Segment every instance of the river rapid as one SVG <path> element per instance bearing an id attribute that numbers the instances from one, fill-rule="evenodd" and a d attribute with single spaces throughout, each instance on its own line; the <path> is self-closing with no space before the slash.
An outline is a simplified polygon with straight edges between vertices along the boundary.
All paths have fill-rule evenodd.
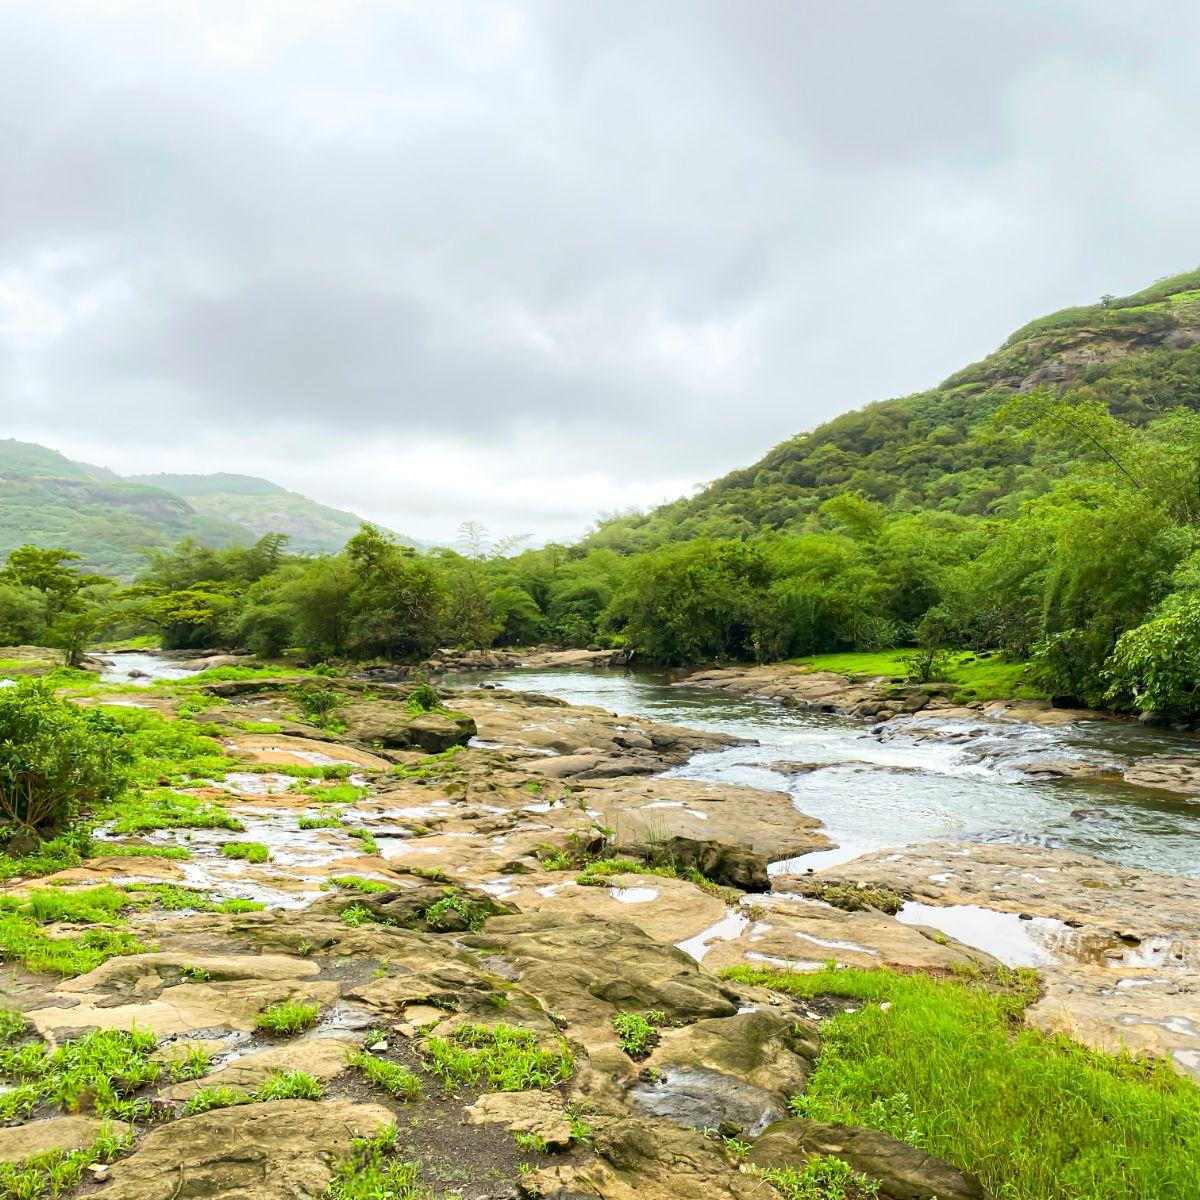
<path id="1" fill-rule="evenodd" d="M 789 792 L 797 809 L 820 819 L 837 848 L 772 865 L 776 872 L 835 865 L 871 851 L 937 841 L 1004 842 L 1080 851 L 1117 864 L 1163 872 L 1200 876 L 1200 796 L 1190 797 L 1095 779 L 1034 779 L 1014 764 L 1038 757 L 1118 764 L 1153 754 L 1200 755 L 1198 739 L 1115 720 L 1091 721 L 1055 728 L 983 717 L 969 721 L 932 717 L 895 718 L 878 730 L 863 720 L 812 712 L 680 683 L 658 673 L 617 671 L 510 670 L 446 676 L 445 682 L 465 686 L 493 685 L 554 695 L 572 703 L 753 739 L 758 743 L 697 755 L 670 775 Z M 770 769 L 779 761 L 823 765 L 794 775 Z"/>

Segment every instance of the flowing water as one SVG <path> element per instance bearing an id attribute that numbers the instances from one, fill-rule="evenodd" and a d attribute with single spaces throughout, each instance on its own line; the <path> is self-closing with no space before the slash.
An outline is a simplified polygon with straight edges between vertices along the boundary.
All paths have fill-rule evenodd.
<path id="1" fill-rule="evenodd" d="M 147 686 L 158 680 L 170 680 L 184 678 L 200 669 L 198 665 L 187 661 L 167 658 L 160 654 L 145 652 L 124 652 L 96 655 L 105 664 L 100 671 L 100 679 L 105 682 L 138 686 Z"/>
<path id="2" fill-rule="evenodd" d="M 1109 779 L 1036 779 L 1016 764 L 1054 760 L 1074 760 L 1118 766 L 1149 754 L 1200 755 L 1200 740 L 1121 721 L 1093 721 L 1057 728 L 1000 720 L 921 717 L 894 719 L 876 733 L 869 723 L 670 682 L 666 675 L 617 671 L 520 670 L 459 675 L 447 681 L 474 687 L 484 682 L 542 693 L 628 715 L 755 739 L 758 743 L 695 756 L 671 775 L 789 792 L 797 808 L 820 819 L 838 847 L 772 866 L 775 871 L 832 865 L 871 850 L 949 839 L 1010 842 L 1081 851 L 1122 865 L 1200 876 L 1200 798 L 1134 788 Z M 818 768 L 794 776 L 771 769 L 771 762 L 819 764 Z"/>

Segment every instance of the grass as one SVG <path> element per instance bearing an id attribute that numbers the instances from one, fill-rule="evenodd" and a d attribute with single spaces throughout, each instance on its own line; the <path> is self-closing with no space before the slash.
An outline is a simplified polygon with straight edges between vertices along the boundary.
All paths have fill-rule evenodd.
<path id="1" fill-rule="evenodd" d="M 238 831 L 245 829 L 243 823 L 219 805 L 207 803 L 195 796 L 165 789 L 156 789 L 125 797 L 97 811 L 95 815 L 100 820 L 113 820 L 112 832 L 119 835 L 178 828 L 201 829 L 217 828 Z"/>
<path id="2" fill-rule="evenodd" d="M 636 1061 L 647 1058 L 660 1039 L 660 1035 L 656 1027 L 665 1020 L 664 1013 L 657 1011 L 651 1011 L 644 1015 L 623 1011 L 611 1020 L 622 1047 L 629 1056 Z"/>
<path id="3" fill-rule="evenodd" d="M 318 817 L 300 817 L 297 822 L 298 829 L 303 830 L 342 829 L 342 821 L 337 815 Z"/>
<path id="4" fill-rule="evenodd" d="M 150 949 L 126 930 L 90 929 L 79 936 L 54 937 L 44 932 L 36 921 L 18 912 L 0 912 L 0 962 L 21 962 L 29 971 L 39 974 L 54 974 L 69 977 L 87 973 L 108 959 L 117 956 L 142 953 Z"/>
<path id="5" fill-rule="evenodd" d="M 956 696 L 960 701 L 976 700 L 1044 698 L 1045 693 L 1024 680 L 1028 664 L 1022 661 L 1010 662 L 994 657 L 980 657 L 972 651 L 952 651 L 949 656 L 952 664 L 942 681 L 958 685 Z M 794 664 L 805 666 L 814 671 L 829 671 L 857 678 L 882 676 L 905 680 L 908 674 L 907 656 L 915 652 L 912 648 L 886 651 L 838 653 L 812 656 L 788 660 Z"/>
<path id="6" fill-rule="evenodd" d="M 865 887 L 847 884 L 841 885 L 822 882 L 818 880 L 801 878 L 788 883 L 789 890 L 809 898 L 819 900 L 845 911 L 862 911 L 873 909 L 892 915 L 899 912 L 905 901 L 900 895 L 885 887 Z"/>
<path id="7" fill-rule="evenodd" d="M 184 1112 L 189 1115 L 220 1108 L 259 1102 L 293 1099 L 318 1100 L 323 1098 L 324 1090 L 319 1080 L 301 1070 L 286 1072 L 277 1070 L 269 1073 L 259 1088 L 251 1092 L 224 1086 L 217 1086 L 197 1089 L 188 1100 Z"/>
<path id="8" fill-rule="evenodd" d="M 575 880 L 581 886 L 604 886 L 606 879 L 619 875 L 639 874 L 681 879 L 693 883 L 702 891 L 728 904 L 738 904 L 742 894 L 735 889 L 717 884 L 695 869 L 683 869 L 674 862 L 649 863 L 629 858 L 601 859 L 587 864 Z"/>
<path id="9" fill-rule="evenodd" d="M 162 1063 L 151 1058 L 158 1044 L 151 1033 L 135 1030 L 99 1030 L 69 1041 L 52 1051 L 41 1041 L 0 1045 L 0 1076 L 12 1081 L 14 1086 L 0 1094 L 0 1121 L 23 1121 L 43 1107 L 55 1107 L 72 1113 L 91 1107 L 98 1115 L 128 1120 L 140 1112 L 142 1106 L 132 1096 L 139 1089 L 158 1080 L 165 1068 Z"/>
<path id="10" fill-rule="evenodd" d="M 427 1036 L 421 1045 L 427 1068 L 447 1083 L 471 1086 L 482 1084 L 490 1090 L 515 1091 L 553 1087 L 569 1078 L 574 1070 L 573 1056 L 562 1038 L 554 1050 L 543 1049 L 532 1032 L 519 1027 L 502 1024 L 490 1027 L 467 1022 L 446 1038 Z"/>
<path id="11" fill-rule="evenodd" d="M 338 889 L 355 891 L 362 894 L 380 894 L 390 890 L 389 885 L 381 881 L 365 878 L 360 876 L 349 875 L 345 876 L 330 877 L 329 882 Z"/>
<path id="12" fill-rule="evenodd" d="M 423 1093 L 423 1087 L 418 1077 L 400 1065 L 375 1057 L 362 1049 L 353 1053 L 348 1060 L 348 1065 L 360 1071 L 372 1085 L 394 1097 L 409 1101 L 419 1100 Z"/>
<path id="13" fill-rule="evenodd" d="M 367 794 L 367 789 L 356 785 L 346 784 L 332 784 L 313 789 L 310 784 L 292 785 L 292 791 L 308 795 L 312 802 L 320 804 L 334 804 L 347 805 L 355 803 Z"/>
<path id="14" fill-rule="evenodd" d="M 316 1024 L 320 1008 L 319 1002 L 313 1001 L 288 1001 L 272 1005 L 261 1011 L 256 1018 L 256 1027 L 275 1036 L 290 1036 L 308 1029 Z"/>
<path id="15" fill-rule="evenodd" d="M 378 853 L 378 845 L 372 833 L 368 830 L 364 828 L 348 829 L 347 832 L 349 836 L 362 842 L 364 852 L 373 855 Z"/>
<path id="16" fill-rule="evenodd" d="M 1037 993 L 1031 972 L 1005 972 L 996 980 L 942 980 L 884 970 L 828 969 L 803 974 L 735 966 L 723 976 L 805 997 L 830 994 L 854 998 L 864 1005 L 858 1012 L 836 1016 L 822 1027 L 822 1053 L 804 1095 L 794 1099 L 793 1112 L 821 1121 L 873 1125 L 975 1174 L 1001 1200 L 1182 1200 L 1200 1195 L 1200 1088 L 1175 1073 L 1165 1061 L 1106 1054 L 1022 1026 L 1023 1011 Z"/>
<path id="17" fill-rule="evenodd" d="M 269 847 L 262 843 L 249 841 L 245 842 L 232 841 L 222 844 L 222 853 L 226 858 L 239 859 L 258 864 L 267 862 L 270 857 Z"/>
<path id="18" fill-rule="evenodd" d="M 879 1184 L 851 1168 L 846 1162 L 832 1155 L 814 1157 L 802 1168 L 751 1168 L 751 1173 L 766 1180 L 787 1200 L 876 1200 L 879 1195 Z"/>
<path id="19" fill-rule="evenodd" d="M 430 1193 L 418 1184 L 420 1167 L 418 1163 L 401 1159 L 397 1153 L 398 1132 L 393 1124 L 378 1131 L 373 1137 L 352 1139 L 348 1156 L 335 1167 L 334 1176 L 325 1193 L 325 1200 L 429 1200 Z"/>

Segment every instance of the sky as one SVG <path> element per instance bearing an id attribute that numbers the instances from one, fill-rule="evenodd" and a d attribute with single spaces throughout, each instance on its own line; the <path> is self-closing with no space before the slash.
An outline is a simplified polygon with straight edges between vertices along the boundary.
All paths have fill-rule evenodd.
<path id="1" fill-rule="evenodd" d="M 850 407 L 927 387 L 993 349 L 1028 318 L 1200 266 L 1200 4 L 1098 0 L 822 0 L 425 0 L 153 0 L 0 0 L 0 432 L 126 473 L 232 471 L 258 475 L 418 537 L 449 542 L 461 521 L 479 520 L 497 536 L 573 540 L 603 513 L 650 506 L 754 461 L 773 445 Z"/>

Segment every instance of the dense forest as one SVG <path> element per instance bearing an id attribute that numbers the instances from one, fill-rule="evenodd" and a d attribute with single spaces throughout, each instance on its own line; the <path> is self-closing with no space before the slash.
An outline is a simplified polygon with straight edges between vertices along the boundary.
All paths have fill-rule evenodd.
<path id="1" fill-rule="evenodd" d="M 723 658 L 773 660 L 833 651 L 920 647 L 929 671 L 944 650 L 969 648 L 1031 662 L 1045 688 L 1092 704 L 1191 711 L 1200 683 L 1200 271 L 1158 283 L 1138 295 L 1052 315 L 1018 330 L 999 351 L 927 393 L 868 406 L 782 444 L 753 466 L 654 512 L 611 518 L 580 544 L 514 552 L 474 524 L 463 528 L 457 548 L 418 553 L 366 525 L 337 554 L 314 557 L 292 554 L 286 538 L 269 534 L 250 547 L 212 548 L 192 538 L 151 554 L 148 567 L 128 586 L 81 574 L 57 551 L 19 550 L 0 577 L 0 641 L 51 641 L 76 656 L 90 636 L 154 632 L 167 648 L 240 646 L 267 656 L 294 649 L 313 659 L 420 658 L 441 643 L 473 647 L 535 643 L 623 645 L 646 662 L 691 663 Z"/>

